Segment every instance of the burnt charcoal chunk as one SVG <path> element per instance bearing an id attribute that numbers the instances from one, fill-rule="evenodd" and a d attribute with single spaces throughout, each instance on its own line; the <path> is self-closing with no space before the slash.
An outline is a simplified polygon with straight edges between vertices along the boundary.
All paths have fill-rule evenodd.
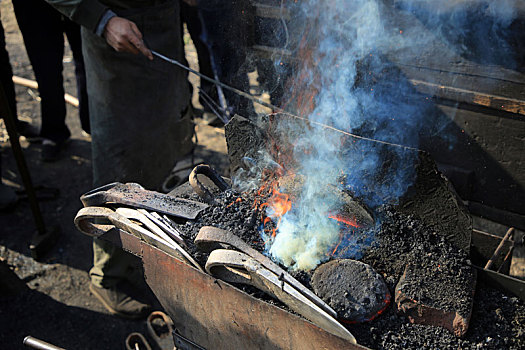
<path id="1" fill-rule="evenodd" d="M 401 200 L 398 209 L 401 212 L 415 217 L 431 230 L 443 236 L 457 248 L 462 250 L 468 253 L 470 249 L 471 235 L 472 231 L 472 219 L 467 209 L 446 177 L 438 171 L 435 162 L 426 152 L 419 152 L 419 164 L 417 168 L 417 178 L 415 183 Z"/>
<path id="2" fill-rule="evenodd" d="M 316 294 L 331 306 L 337 313 L 339 318 L 353 322 L 364 322 L 372 319 L 388 306 L 390 299 L 390 294 L 383 278 L 368 265 L 358 261 L 346 259 L 340 260 L 333 260 L 318 267 L 313 274 L 311 283 Z"/>
<path id="3" fill-rule="evenodd" d="M 247 119 L 236 114 L 225 126 L 225 133 L 228 149 L 228 153 L 230 164 L 230 173 L 235 174 L 240 168 L 244 168 L 245 166 L 242 160 L 244 157 L 257 158 L 257 153 L 262 147 L 265 141 L 265 136 L 264 131 L 259 128 L 254 123 Z"/>
<path id="4" fill-rule="evenodd" d="M 395 290 L 395 301 L 398 311 L 405 314 L 411 323 L 415 323 L 443 327 L 454 333 L 456 336 L 463 337 L 467 332 L 472 311 L 476 281 L 476 274 L 474 268 L 466 265 L 455 268 L 451 265 L 443 265 L 426 260 L 417 265 L 408 265 Z"/>

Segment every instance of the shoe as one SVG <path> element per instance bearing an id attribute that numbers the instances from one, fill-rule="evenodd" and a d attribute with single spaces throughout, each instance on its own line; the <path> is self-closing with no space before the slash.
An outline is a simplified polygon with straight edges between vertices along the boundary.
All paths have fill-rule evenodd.
<path id="1" fill-rule="evenodd" d="M 42 138 L 40 137 L 38 128 L 35 126 L 26 121 L 20 121 L 20 119 L 17 123 L 17 131 L 18 131 L 20 135 L 24 136 L 30 143 L 42 141 Z"/>
<path id="2" fill-rule="evenodd" d="M 89 289 L 93 294 L 111 314 L 121 317 L 131 319 L 137 319 L 145 317 L 151 312 L 151 306 L 143 303 L 137 300 L 122 290 L 117 287 L 109 288 L 103 288 L 95 286 L 91 281 L 90 284 Z"/>
<path id="3" fill-rule="evenodd" d="M 58 143 L 48 139 L 43 139 L 42 145 L 42 149 L 41 158 L 43 161 L 52 162 L 58 160 L 60 153 L 64 147 L 64 146 L 67 141 L 67 140 Z"/>
<path id="4" fill-rule="evenodd" d="M 18 197 L 13 189 L 7 186 L 0 182 L 0 212 L 5 211 L 7 211 L 13 208 L 18 201 Z"/>

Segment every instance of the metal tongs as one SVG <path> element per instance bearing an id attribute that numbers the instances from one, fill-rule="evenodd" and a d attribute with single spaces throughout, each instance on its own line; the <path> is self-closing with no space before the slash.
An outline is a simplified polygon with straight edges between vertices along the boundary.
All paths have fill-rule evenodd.
<path id="1" fill-rule="evenodd" d="M 203 203 L 175 197 L 157 192 L 147 190 L 138 184 L 134 183 L 128 183 L 124 184 L 116 182 L 92 190 L 79 197 L 85 207 L 112 204 L 120 204 L 174 216 L 192 220 L 196 218 L 200 212 L 209 206 Z"/>
<path id="2" fill-rule="evenodd" d="M 208 273 L 227 282 L 249 284 L 273 296 L 281 301 L 294 311 L 298 313 L 320 327 L 331 333 L 347 340 L 355 344 L 356 340 L 352 334 L 336 320 L 336 312 L 317 296 L 267 257 L 252 248 L 239 237 L 228 231 L 205 225 L 200 231 L 195 240 L 195 244 L 202 250 L 206 252 L 211 252 L 205 267 Z M 238 251 L 223 249 L 225 248 L 234 248 Z"/>
<path id="3" fill-rule="evenodd" d="M 160 226 L 156 224 L 159 222 L 156 216 L 142 209 L 136 209 L 120 207 L 115 210 L 105 207 L 87 207 L 80 209 L 74 220 L 75 224 L 80 231 L 86 234 L 94 237 L 98 237 L 106 233 L 115 227 L 132 234 L 150 244 L 192 265 L 204 273 L 202 268 L 181 245 L 185 246 L 183 239 L 177 231 L 167 224 Z M 142 226 L 131 220 L 139 221 Z"/>

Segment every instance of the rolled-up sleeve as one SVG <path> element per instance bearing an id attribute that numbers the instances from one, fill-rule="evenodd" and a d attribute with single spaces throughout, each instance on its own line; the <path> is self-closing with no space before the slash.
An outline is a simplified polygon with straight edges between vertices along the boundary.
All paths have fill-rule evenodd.
<path id="1" fill-rule="evenodd" d="M 109 8 L 96 0 L 45 0 L 51 5 L 73 21 L 85 27 L 94 33 L 102 17 Z"/>
<path id="2" fill-rule="evenodd" d="M 116 15 L 113 11 L 109 10 L 106 10 L 106 11 L 101 18 L 99 22 L 95 31 L 95 34 L 99 36 L 102 36 L 105 28 L 110 19 L 116 16 Z"/>

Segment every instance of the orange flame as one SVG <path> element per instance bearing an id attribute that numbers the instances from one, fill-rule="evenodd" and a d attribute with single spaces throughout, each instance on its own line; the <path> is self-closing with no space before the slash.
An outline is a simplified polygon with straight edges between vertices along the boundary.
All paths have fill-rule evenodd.
<path id="1" fill-rule="evenodd" d="M 359 228 L 360 227 L 355 218 L 350 219 L 339 214 L 330 214 L 328 217 L 344 224 L 348 226 L 353 226 L 351 227 Z M 342 241 L 344 236 L 343 232 L 340 232 L 338 242 L 333 250 L 331 255 L 334 256 L 340 245 Z"/>
<path id="2" fill-rule="evenodd" d="M 270 202 L 274 211 L 274 215 L 281 217 L 282 216 L 288 212 L 291 208 L 292 207 L 292 203 L 288 194 L 281 193 L 277 190 L 274 189 L 272 198 L 270 198 Z"/>
<path id="3" fill-rule="evenodd" d="M 281 222 L 282 216 L 286 214 L 292 207 L 292 202 L 290 198 L 290 195 L 280 192 L 274 187 L 272 190 L 272 194 L 268 201 L 269 202 L 262 203 L 259 208 L 261 209 L 267 206 L 271 207 L 271 212 L 263 221 L 263 225 L 265 226 L 271 221 L 277 219 L 275 226 L 272 230 L 271 237 L 274 238 Z"/>

